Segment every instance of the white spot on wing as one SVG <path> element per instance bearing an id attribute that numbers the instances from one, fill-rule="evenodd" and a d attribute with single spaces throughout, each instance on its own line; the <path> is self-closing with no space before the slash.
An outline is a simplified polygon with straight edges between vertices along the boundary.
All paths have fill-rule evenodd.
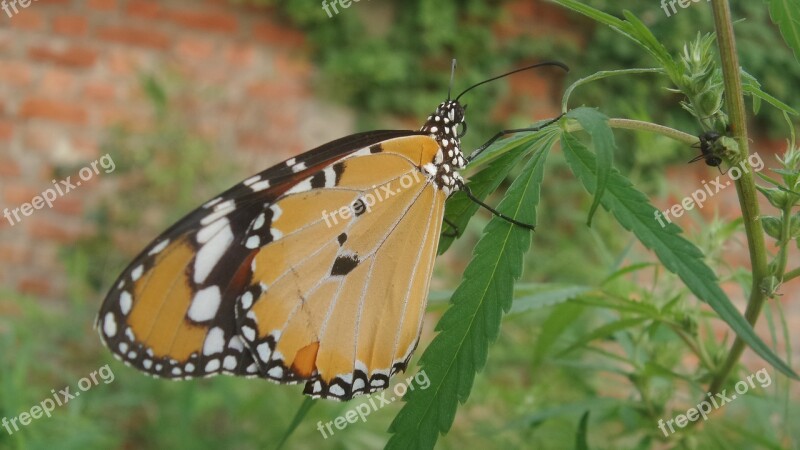
<path id="1" fill-rule="evenodd" d="M 221 230 L 225 227 L 230 225 L 227 217 L 223 217 L 218 220 L 204 227 L 197 232 L 196 239 L 198 243 L 202 244 L 206 243 Z"/>
<path id="2" fill-rule="evenodd" d="M 340 397 L 345 395 L 345 391 L 344 390 L 341 386 L 337 385 L 332 385 L 330 388 L 330 392 L 335 395 Z"/>
<path id="3" fill-rule="evenodd" d="M 266 218 L 264 213 L 260 213 L 255 220 L 252 227 L 253 230 L 257 230 L 261 228 L 264 224 L 266 222 Z"/>
<path id="4" fill-rule="evenodd" d="M 237 361 L 235 356 L 231 355 L 229 355 L 224 358 L 223 365 L 223 367 L 227 370 L 231 370 L 231 371 L 235 369 L 237 365 Z"/>
<path id="5" fill-rule="evenodd" d="M 209 208 L 215 205 L 221 201 L 222 199 L 222 197 L 218 197 L 216 198 L 211 200 L 202 206 L 205 208 Z"/>
<path id="6" fill-rule="evenodd" d="M 104 320 L 103 329 L 106 336 L 110 337 L 114 337 L 117 332 L 117 326 L 114 314 L 109 311 L 105 316 Z"/>
<path id="7" fill-rule="evenodd" d="M 249 186 L 261 179 L 261 175 L 255 175 L 245 180 L 243 183 L 245 186 Z"/>
<path id="8" fill-rule="evenodd" d="M 279 206 L 275 204 L 270 206 L 270 210 L 272 211 L 272 217 L 271 221 L 274 223 L 276 221 L 280 218 L 282 214 L 282 210 Z"/>
<path id="9" fill-rule="evenodd" d="M 261 344 L 257 347 L 258 357 L 265 363 L 269 363 L 272 352 L 267 342 Z"/>
<path id="10" fill-rule="evenodd" d="M 170 243 L 169 239 L 165 239 L 151 249 L 148 253 L 150 255 L 154 255 L 159 253 Z"/>
<path id="11" fill-rule="evenodd" d="M 221 294 L 218 286 L 214 285 L 198 291 L 195 295 L 187 313 L 188 317 L 193 321 L 200 322 L 210 320 L 216 316 L 221 300 Z"/>
<path id="12" fill-rule="evenodd" d="M 255 337 L 255 331 L 253 328 L 246 326 L 242 326 L 241 328 L 241 332 L 245 339 L 250 342 L 254 341 Z"/>
<path id="13" fill-rule="evenodd" d="M 194 272 L 194 279 L 195 283 L 202 283 L 219 261 L 232 242 L 234 237 L 230 227 L 225 227 L 208 242 L 202 246 L 195 257 Z"/>
<path id="14" fill-rule="evenodd" d="M 243 342 L 239 336 L 235 336 L 230 339 L 230 340 L 228 344 L 228 348 L 231 349 L 238 351 L 242 351 L 244 348 Z"/>
<path id="15" fill-rule="evenodd" d="M 268 371 L 268 375 L 269 375 L 275 378 L 281 378 L 283 374 L 283 368 L 279 366 L 275 366 Z"/>
<path id="16" fill-rule="evenodd" d="M 205 372 L 209 373 L 214 372 L 216 372 L 220 367 L 220 363 L 219 359 L 213 359 L 209 361 L 208 362 L 205 367 Z"/>
<path id="17" fill-rule="evenodd" d="M 251 307 L 253 300 L 253 296 L 251 291 L 246 291 L 241 297 L 240 299 L 241 305 L 243 309 L 248 309 Z"/>
<path id="18" fill-rule="evenodd" d="M 245 247 L 252 249 L 258 248 L 260 244 L 260 237 L 256 235 L 253 235 L 248 238 L 245 244 Z"/>
<path id="19" fill-rule="evenodd" d="M 140 263 L 140 265 L 133 269 L 131 273 L 131 277 L 133 281 L 137 281 L 141 276 L 143 273 L 144 267 Z"/>
<path id="20" fill-rule="evenodd" d="M 210 330 L 206 336 L 203 347 L 203 355 L 210 355 L 222 352 L 224 348 L 224 331 L 219 327 L 215 327 Z"/>
<path id="21" fill-rule="evenodd" d="M 270 183 L 269 180 L 265 180 L 255 183 L 250 186 L 253 191 L 257 192 L 261 191 L 270 187 Z"/>
<path id="22" fill-rule="evenodd" d="M 132 298 L 130 293 L 124 290 L 120 295 L 120 309 L 123 314 L 127 316 L 131 309 L 132 305 Z"/>

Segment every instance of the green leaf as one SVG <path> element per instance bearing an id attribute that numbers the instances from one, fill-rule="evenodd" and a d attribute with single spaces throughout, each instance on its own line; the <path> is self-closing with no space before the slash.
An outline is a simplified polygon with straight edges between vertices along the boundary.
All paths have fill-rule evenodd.
<path id="1" fill-rule="evenodd" d="M 572 110 L 567 113 L 567 117 L 577 120 L 585 131 L 591 136 L 596 155 L 597 164 L 595 170 L 597 177 L 597 186 L 593 201 L 587 219 L 587 225 L 591 226 L 592 218 L 600 202 L 606 187 L 613 163 L 613 158 L 616 148 L 613 133 L 611 129 L 608 125 L 608 118 L 596 109 L 590 108 L 582 107 Z"/>
<path id="2" fill-rule="evenodd" d="M 589 450 L 587 438 L 588 428 L 588 422 L 590 411 L 587 410 L 583 415 L 580 420 L 578 428 L 576 432 L 576 442 L 575 446 L 576 450 Z"/>
<path id="3" fill-rule="evenodd" d="M 591 288 L 586 286 L 572 285 L 564 285 L 552 283 L 543 283 L 531 286 L 526 295 L 515 299 L 510 313 L 513 314 L 554 305 L 565 302 L 591 290 Z"/>
<path id="4" fill-rule="evenodd" d="M 467 401 L 476 373 L 486 364 L 489 343 L 497 339 L 502 314 L 511 308 L 514 281 L 522 274 L 523 255 L 530 246 L 531 235 L 529 230 L 513 225 L 495 216 L 489 223 L 475 249 L 473 258 L 465 270 L 463 280 L 452 297 L 452 304 L 436 326 L 438 333 L 420 358 L 420 370 L 424 370 L 430 379 L 430 386 L 425 390 L 409 391 L 405 397 L 406 403 L 389 428 L 393 434 L 385 448 L 391 449 L 432 449 L 440 433 L 448 432 L 453 422 L 458 404 Z M 548 140 L 534 153 L 518 178 L 514 181 L 498 207 L 499 211 L 525 223 L 535 223 L 545 160 L 552 142 Z"/>
<path id="5" fill-rule="evenodd" d="M 651 319 L 647 317 L 637 317 L 639 318 L 620 319 L 620 320 L 608 323 L 580 337 L 578 340 L 568 347 L 560 352 L 558 356 L 561 356 L 576 349 L 584 346 L 593 341 L 606 338 L 622 330 L 636 326 Z"/>
<path id="6" fill-rule="evenodd" d="M 799 115 L 798 111 L 769 94 L 763 91 L 760 84 L 757 79 L 748 73 L 743 69 L 741 69 L 742 90 L 753 97 L 754 109 L 754 113 L 758 114 L 758 105 L 757 101 L 761 100 L 765 101 L 774 107 L 780 110 L 793 115 Z"/>
<path id="7" fill-rule="evenodd" d="M 316 404 L 317 400 L 310 397 L 305 397 L 303 402 L 298 409 L 291 423 L 276 446 L 274 450 L 281 450 L 290 437 L 305 417 L 311 408 Z"/>
<path id="8" fill-rule="evenodd" d="M 576 321 L 585 309 L 582 305 L 571 302 L 556 307 L 541 326 L 541 331 L 534 345 L 533 354 L 531 363 L 534 367 L 540 364 L 550 352 L 550 350 L 564 333 L 569 329 L 569 325 Z"/>
<path id="9" fill-rule="evenodd" d="M 518 166 L 530 146 L 521 144 L 517 140 L 515 147 L 493 160 L 480 172 L 470 177 L 468 185 L 473 195 L 482 200 L 486 198 L 489 194 L 497 189 L 512 168 Z M 462 192 L 457 192 L 447 200 L 445 211 L 445 217 L 457 226 L 459 235 L 463 232 L 472 216 L 477 212 L 479 205 L 472 201 Z M 442 234 L 439 244 L 438 253 L 443 254 L 457 238 L 452 234 L 456 231 L 446 221 L 442 228 Z"/>
<path id="10" fill-rule="evenodd" d="M 767 0 L 771 19 L 779 28 L 786 44 L 792 49 L 796 59 L 800 62 L 800 0 Z"/>
<path id="11" fill-rule="evenodd" d="M 768 347 L 755 333 L 750 325 L 733 305 L 718 285 L 716 275 L 704 262 L 702 252 L 690 242 L 680 236 L 680 228 L 671 223 L 662 228 L 656 220 L 658 210 L 650 204 L 646 196 L 634 188 L 629 180 L 617 171 L 613 169 L 606 191 L 601 201 L 604 208 L 612 213 L 619 223 L 625 228 L 633 232 L 642 244 L 654 251 L 666 269 L 678 275 L 686 285 L 697 297 L 711 306 L 721 319 L 725 321 L 741 339 L 766 361 L 781 372 L 794 379 L 798 379 L 797 374 Z M 568 134 L 564 134 L 561 141 L 566 160 L 572 170 L 590 193 L 594 191 L 597 181 L 593 170 L 596 165 L 593 155 L 574 137 Z"/>

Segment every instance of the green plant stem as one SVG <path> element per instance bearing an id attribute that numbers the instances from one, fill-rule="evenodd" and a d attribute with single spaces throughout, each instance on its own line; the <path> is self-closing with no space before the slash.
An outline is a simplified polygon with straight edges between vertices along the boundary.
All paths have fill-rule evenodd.
<path id="1" fill-rule="evenodd" d="M 800 276 L 800 268 L 797 268 L 786 273 L 783 278 L 783 282 L 786 282 L 790 280 L 799 276 Z"/>
<path id="2" fill-rule="evenodd" d="M 643 121 L 629 119 L 615 118 L 610 118 L 608 122 L 611 128 L 636 130 L 657 133 L 692 146 L 696 144 L 700 141 L 696 136 L 665 126 Z M 572 132 L 581 130 L 582 128 L 577 121 L 570 121 L 565 127 L 567 132 Z"/>
<path id="3" fill-rule="evenodd" d="M 791 215 L 792 205 L 788 205 L 782 209 L 782 226 L 779 245 L 778 255 L 775 257 L 777 262 L 774 273 L 775 277 L 782 282 L 788 261 L 789 245 L 792 241 L 790 234 L 792 214 Z"/>
<path id="4" fill-rule="evenodd" d="M 746 158 L 749 154 L 746 126 L 746 115 L 737 53 L 729 4 L 727 0 L 711 0 L 718 46 L 720 55 L 725 89 L 725 102 L 727 106 L 733 135 L 739 145 L 742 159 Z M 744 316 L 751 325 L 755 324 L 766 298 L 760 287 L 762 282 L 769 274 L 766 249 L 754 179 L 752 173 L 748 172 L 735 182 L 737 193 L 741 207 L 749 251 L 752 270 L 752 285 L 750 295 Z M 708 391 L 716 394 L 738 362 L 746 344 L 737 336 L 723 364 L 719 366 L 710 383 Z"/>

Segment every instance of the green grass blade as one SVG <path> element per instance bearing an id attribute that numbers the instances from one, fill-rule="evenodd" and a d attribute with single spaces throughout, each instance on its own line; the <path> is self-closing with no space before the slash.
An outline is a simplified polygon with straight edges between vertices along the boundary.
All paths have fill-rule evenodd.
<path id="1" fill-rule="evenodd" d="M 575 450 L 589 450 L 587 435 L 588 433 L 588 423 L 590 411 L 586 411 L 581 418 L 579 424 L 578 428 L 576 432 L 576 439 Z"/>
<path id="2" fill-rule="evenodd" d="M 489 223 L 475 249 L 473 258 L 464 272 L 463 280 L 452 297 L 452 304 L 436 326 L 438 333 L 421 357 L 420 364 L 430 379 L 430 386 L 425 390 L 409 391 L 405 398 L 406 402 L 389 429 L 393 434 L 385 448 L 392 449 L 433 449 L 440 433 L 448 432 L 453 422 L 458 404 L 467 401 L 476 373 L 486 364 L 489 343 L 497 338 L 503 312 L 508 312 L 511 306 L 514 282 L 522 273 L 523 256 L 532 242 L 530 231 L 494 217 Z M 526 223 L 535 223 L 544 163 L 552 141 L 547 140 L 533 155 L 498 207 L 501 212 Z"/>
<path id="3" fill-rule="evenodd" d="M 798 380 L 797 374 L 783 361 L 757 336 L 752 328 L 719 287 L 715 273 L 704 263 L 702 252 L 690 242 L 679 235 L 680 228 L 671 223 L 662 228 L 654 218 L 658 210 L 650 204 L 646 196 L 634 188 L 628 179 L 613 169 L 607 189 L 602 199 L 602 204 L 606 210 L 610 211 L 623 227 L 633 232 L 642 244 L 654 251 L 667 270 L 677 274 L 697 297 L 711 306 L 721 319 L 725 321 L 741 339 L 766 361 L 786 375 Z M 590 193 L 595 191 L 597 177 L 593 170 L 596 165 L 593 155 L 574 137 L 568 134 L 564 134 L 561 141 L 566 160 L 572 170 Z"/>
<path id="4" fill-rule="evenodd" d="M 303 402 L 298 409 L 291 423 L 276 446 L 274 450 L 281 450 L 296 429 L 303 420 L 311 408 L 316 404 L 317 400 L 310 397 L 305 397 Z"/>

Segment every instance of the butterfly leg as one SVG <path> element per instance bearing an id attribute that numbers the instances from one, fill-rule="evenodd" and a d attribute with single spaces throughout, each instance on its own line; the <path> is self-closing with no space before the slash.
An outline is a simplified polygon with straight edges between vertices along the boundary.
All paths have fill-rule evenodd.
<path id="1" fill-rule="evenodd" d="M 535 226 L 518 221 L 500 212 L 483 202 L 478 198 L 474 196 L 468 186 L 462 183 L 459 183 L 459 189 L 463 191 L 467 196 L 470 200 L 489 211 L 494 215 L 514 225 L 531 230 L 535 230 Z"/>
<path id="2" fill-rule="evenodd" d="M 521 132 L 535 132 L 540 130 L 559 120 L 563 115 L 563 113 L 555 118 L 547 121 L 539 126 L 533 127 L 515 129 L 503 130 L 497 133 L 485 143 L 479 147 L 466 158 L 468 163 L 475 159 L 480 154 L 500 138 L 506 135 Z"/>
<path id="3" fill-rule="evenodd" d="M 443 220 L 452 230 L 445 233 L 442 233 L 443 236 L 448 237 L 457 238 L 459 234 L 459 229 L 457 225 L 446 217 L 444 217 Z"/>

